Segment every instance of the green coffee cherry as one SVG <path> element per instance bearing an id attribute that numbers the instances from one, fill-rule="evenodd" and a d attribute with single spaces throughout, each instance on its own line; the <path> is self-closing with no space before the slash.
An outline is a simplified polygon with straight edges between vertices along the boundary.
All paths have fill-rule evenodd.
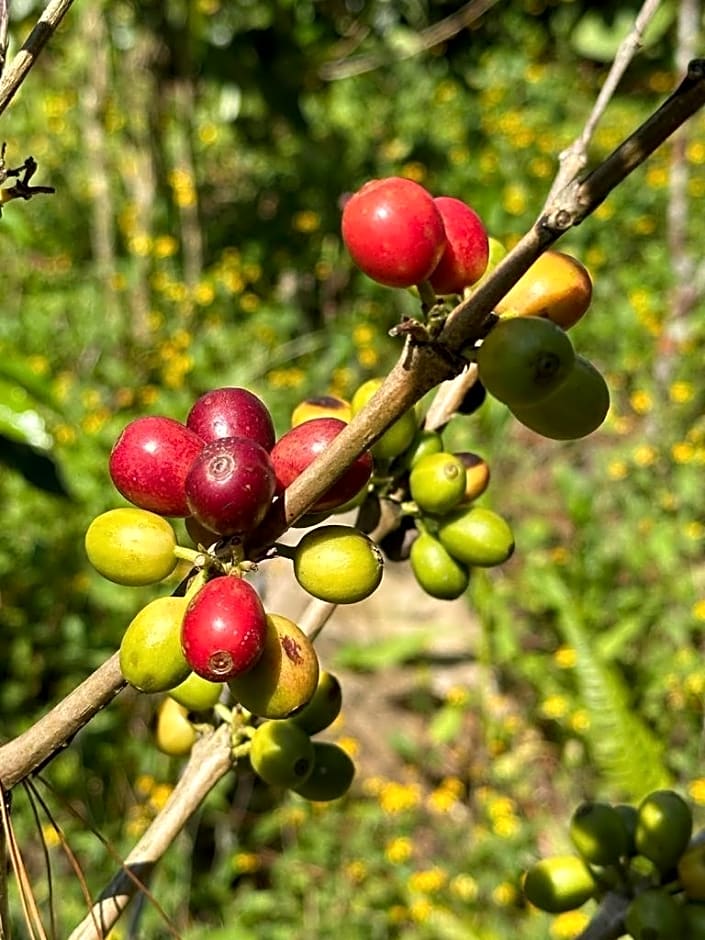
<path id="1" fill-rule="evenodd" d="M 656 790 L 646 796 L 639 805 L 635 841 L 638 852 L 650 860 L 662 873 L 667 872 L 674 868 L 687 847 L 692 834 L 693 819 L 691 809 L 684 799 L 672 789 Z"/>
<path id="2" fill-rule="evenodd" d="M 629 839 L 628 831 L 622 817 L 612 805 L 599 802 L 586 802 L 577 807 L 570 821 L 569 834 L 573 844 L 580 854 L 588 863 L 602 866 L 614 864 L 627 854 Z"/>
<path id="3" fill-rule="evenodd" d="M 705 901 L 705 844 L 700 842 L 690 845 L 677 862 L 678 878 L 687 898 L 692 901 Z"/>
<path id="4" fill-rule="evenodd" d="M 294 574 L 301 587 L 316 598 L 337 604 L 355 603 L 369 597 L 379 585 L 383 574 L 383 559 L 381 551 L 369 537 L 354 527 L 341 525 L 326 525 L 307 532 L 297 545 L 294 554 Z"/>
<path id="5" fill-rule="evenodd" d="M 184 756 L 190 753 L 191 749 L 197 738 L 196 730 L 187 718 L 187 709 L 168 696 L 161 702 L 158 710 L 155 734 L 155 742 L 158 749 L 169 756 Z"/>
<path id="6" fill-rule="evenodd" d="M 470 577 L 467 567 L 452 557 L 439 540 L 426 532 L 421 532 L 411 546 L 409 559 L 412 571 L 417 581 L 426 593 L 437 599 L 452 600 L 461 596 L 467 589 Z"/>
<path id="7" fill-rule="evenodd" d="M 684 918 L 682 906 L 665 890 L 657 888 L 647 888 L 631 901 L 625 915 L 625 926 L 634 940 L 675 940 L 684 936 Z"/>
<path id="8" fill-rule="evenodd" d="M 437 515 L 443 515 L 458 505 L 465 495 L 466 483 L 466 472 L 464 462 L 452 453 L 442 452 L 428 454 L 418 459 L 410 473 L 409 480 L 410 495 L 422 512 Z"/>
<path id="9" fill-rule="evenodd" d="M 408 469 L 413 469 L 418 460 L 425 456 L 443 451 L 443 440 L 442 436 L 439 432 L 426 429 L 419 429 L 414 439 L 409 447 L 404 453 L 401 458 L 404 467 Z"/>
<path id="10" fill-rule="evenodd" d="M 148 603 L 133 619 L 124 633 L 119 652 L 120 669 L 125 680 L 140 691 L 150 693 L 169 691 L 182 682 L 192 671 L 183 654 L 181 644 L 181 626 L 187 602 L 184 597 L 170 596 L 158 598 Z"/>
<path id="11" fill-rule="evenodd" d="M 572 855 L 550 857 L 539 861 L 527 871 L 524 882 L 524 895 L 536 907 L 547 912 L 556 914 L 576 909 L 586 902 L 595 893 L 597 886 L 589 868 L 582 858 Z"/>
<path id="12" fill-rule="evenodd" d="M 628 836 L 626 855 L 631 856 L 637 854 L 635 841 L 635 837 L 638 820 L 638 811 L 636 807 L 631 804 L 624 803 L 614 804 L 614 808 L 621 817 L 626 829 Z"/>
<path id="13" fill-rule="evenodd" d="M 477 506 L 473 506 L 468 509 L 459 509 L 454 511 L 440 521 L 438 528 L 438 538 L 445 548 L 457 561 L 472 567 L 491 567 L 501 564 L 510 558 L 514 550 L 514 538 L 511 528 L 504 518 L 491 510 Z"/>
<path id="14" fill-rule="evenodd" d="M 219 701 L 223 687 L 223 683 L 215 683 L 205 679 L 195 673 L 191 672 L 184 681 L 169 691 L 169 696 L 189 711 L 205 711 L 212 708 Z"/>
<path id="15" fill-rule="evenodd" d="M 373 456 L 376 460 L 389 460 L 403 453 L 411 444 L 418 429 L 418 420 L 413 407 L 396 420 L 370 449 Z M 354 394 L 351 401 L 352 412 L 353 416 L 360 412 L 377 391 L 384 381 L 382 378 L 372 378 L 361 385 Z"/>
<path id="16" fill-rule="evenodd" d="M 290 788 L 302 785 L 312 772 L 314 761 L 314 751 L 313 744 L 304 730 L 289 720 L 268 720 L 257 727 L 251 740 L 250 761 L 254 771 L 263 780 L 270 785 Z"/>
<path id="17" fill-rule="evenodd" d="M 684 903 L 682 908 L 684 924 L 683 940 L 705 940 L 705 904 L 689 901 Z"/>
<path id="18" fill-rule="evenodd" d="M 267 625 L 263 651 L 254 666 L 230 681 L 229 686 L 233 697 L 250 712 L 262 718 L 277 719 L 285 718 L 311 700 L 317 686 L 319 674 L 318 658 L 312 642 L 294 622 L 280 614 L 269 614 L 266 618 Z"/>
<path id="19" fill-rule="evenodd" d="M 352 783 L 355 771 L 354 763 L 347 753 L 339 746 L 333 743 L 317 741 L 313 743 L 314 753 L 313 769 L 305 782 L 293 788 L 295 792 L 307 799 L 318 802 L 328 801 L 340 798 L 348 791 Z"/>
<path id="20" fill-rule="evenodd" d="M 290 720 L 297 724 L 311 736 L 329 727 L 338 716 L 342 706 L 342 690 L 339 680 L 329 672 L 324 671 L 320 673 L 317 687 L 310 701 L 301 709 L 292 716 Z"/>
<path id="21" fill-rule="evenodd" d="M 85 546 L 87 557 L 95 569 L 108 579 L 122 585 L 137 586 L 157 583 L 172 573 L 178 561 L 175 554 L 176 540 L 174 530 L 167 520 L 156 514 L 136 507 L 122 507 L 102 513 L 91 522 L 85 534 Z"/>

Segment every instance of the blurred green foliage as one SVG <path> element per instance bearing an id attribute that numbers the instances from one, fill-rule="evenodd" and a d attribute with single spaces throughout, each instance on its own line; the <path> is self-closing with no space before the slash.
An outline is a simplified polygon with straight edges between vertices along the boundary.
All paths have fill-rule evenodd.
<path id="1" fill-rule="evenodd" d="M 56 186 L 57 194 L 5 205 L 0 221 L 3 313 L 0 324 L 0 483 L 0 577 L 4 649 L 0 701 L 5 739 L 19 732 L 114 650 L 131 615 L 155 592 L 103 584 L 83 557 L 82 534 L 93 515 L 120 502 L 107 477 L 107 453 L 122 427 L 137 414 L 160 413 L 183 419 L 196 395 L 218 385 L 243 384 L 264 397 L 282 431 L 297 400 L 324 391 L 348 397 L 360 382 L 391 367 L 400 349 L 387 330 L 416 307 L 412 295 L 374 285 L 352 267 L 338 237 L 341 200 L 370 177 L 397 173 L 473 203 L 495 236 L 511 246 L 539 212 L 562 151 L 583 125 L 633 3 L 614 5 L 510 0 L 435 43 L 430 26 L 467 10 L 458 3 L 175 0 L 169 3 L 113 0 L 73 8 L 2 120 L 9 167 L 35 156 L 38 182 Z M 548 937 L 548 922 L 521 908 L 517 875 L 542 844 L 562 845 L 561 825 L 576 800 L 626 784 L 604 753 L 637 724 L 648 743 L 640 755 L 705 803 L 705 779 L 699 776 L 705 617 L 703 473 L 705 442 L 701 299 L 677 318 L 678 263 L 697 264 L 703 224 L 697 203 L 705 193 L 705 118 L 696 115 L 681 141 L 690 207 L 681 254 L 669 254 L 668 200 L 676 149 L 665 145 L 563 243 L 589 266 L 595 281 L 593 311 L 572 333 L 577 348 L 607 373 L 614 403 L 605 428 L 583 443 L 555 444 L 530 435 L 495 402 L 448 427 L 448 439 L 486 455 L 494 478 L 485 501 L 512 519 L 518 554 L 501 571 L 473 579 L 469 594 L 484 629 L 478 659 L 492 678 L 492 695 L 469 690 L 450 702 L 409 703 L 410 711 L 427 709 L 431 740 L 400 744 L 412 782 L 364 781 L 360 795 L 324 810 L 289 801 L 260 812 L 242 784 L 224 783 L 169 854 L 152 887 L 188 937 L 324 937 L 348 922 L 346 937 Z M 123 855 L 163 800 L 179 765 L 150 748 L 153 703 L 128 693 L 98 717 L 45 773 L 53 789 L 45 794 L 97 892 L 115 864 L 91 827 Z M 676 86 L 672 2 L 628 73 L 594 138 L 591 161 L 604 157 Z M 18 793 L 15 817 L 32 873 L 43 879 L 33 819 Z M 73 900 L 62 900 L 63 929 L 81 916 L 85 904 L 70 867 L 55 854 L 55 872 L 70 881 Z M 356 657 L 370 670 L 418 652 L 403 645 Z M 42 4 L 18 3 L 12 40 L 21 41 Z M 586 668 L 599 678 L 602 700 L 586 694 Z M 555 928 L 550 936 L 575 936 L 580 917 Z M 149 937 L 167 936 L 148 904 Z M 461 747 L 471 723 L 476 751 Z"/>

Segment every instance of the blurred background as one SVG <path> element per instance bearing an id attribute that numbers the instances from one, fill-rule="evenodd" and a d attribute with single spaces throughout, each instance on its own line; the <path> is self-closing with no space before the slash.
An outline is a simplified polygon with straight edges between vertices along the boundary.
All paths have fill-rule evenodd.
<path id="1" fill-rule="evenodd" d="M 13 737 L 112 653 L 134 612 L 164 589 L 118 588 L 103 581 L 85 562 L 82 534 L 96 513 L 123 503 L 107 477 L 107 454 L 124 424 L 140 414 L 163 414 L 183 420 L 196 396 L 219 385 L 245 385 L 266 400 L 281 434 L 300 399 L 325 392 L 348 397 L 363 380 L 386 373 L 401 351 L 387 331 L 416 305 L 412 295 L 375 285 L 352 267 L 339 238 L 341 201 L 370 177 L 401 174 L 474 205 L 493 236 L 510 248 L 538 215 L 563 150 L 580 130 L 639 4 L 550 0 L 447 2 L 439 0 L 173 0 L 169 1 L 76 3 L 1 121 L 8 167 L 36 158 L 36 183 L 55 185 L 57 194 L 5 205 L 0 223 L 0 619 L 3 647 L 0 689 L 1 737 Z M 566 823 L 573 806 L 585 796 L 636 800 L 646 788 L 668 782 L 705 806 L 702 748 L 705 606 L 703 307 L 705 116 L 698 115 L 559 245 L 585 262 L 595 280 L 592 310 L 571 333 L 576 348 L 602 368 L 613 396 L 604 428 L 583 442 L 558 444 L 528 433 L 496 401 L 448 425 L 447 442 L 488 459 L 493 480 L 483 502 L 503 513 L 514 526 L 518 552 L 506 566 L 473 578 L 466 599 L 429 603 L 403 567 L 390 564 L 381 593 L 331 622 L 320 651 L 351 693 L 332 735 L 355 756 L 360 771 L 352 795 L 328 807 L 274 796 L 233 775 L 219 786 L 155 873 L 151 888 L 185 939 L 272 940 L 312 937 L 494 940 L 576 937 L 590 911 L 549 918 L 523 906 L 520 872 L 536 856 L 567 849 Z M 125 692 L 46 770 L 39 790 L 86 872 L 95 895 L 168 796 L 181 764 L 153 748 L 154 700 Z M 664 2 L 593 139 L 590 163 L 603 158 L 675 89 L 702 33 L 697 1 Z M 49 897 L 43 844 L 51 861 L 60 938 L 84 915 L 85 899 L 47 816 L 18 791 L 13 816 L 40 903 Z M 145 902 L 110 937 L 170 937 L 159 912 Z M 14 0 L 11 56 L 42 10 L 34 0 Z"/>

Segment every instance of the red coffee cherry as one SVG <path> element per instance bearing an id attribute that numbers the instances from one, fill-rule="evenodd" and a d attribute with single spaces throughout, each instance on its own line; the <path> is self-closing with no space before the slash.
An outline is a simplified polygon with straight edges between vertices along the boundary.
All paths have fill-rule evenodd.
<path id="1" fill-rule="evenodd" d="M 226 681 L 245 672 L 254 666 L 264 649 L 267 626 L 264 608 L 257 592 L 247 581 L 235 576 L 221 576 L 208 581 L 190 601 L 184 615 L 181 631 L 181 642 L 184 655 L 191 669 L 203 678 L 213 682 Z"/>
<path id="2" fill-rule="evenodd" d="M 389 287 L 406 288 L 426 280 L 439 262 L 446 242 L 443 221 L 431 195 L 425 188 L 411 180 L 397 177 L 369 181 L 347 201 L 342 216 L 342 237 L 353 260 L 362 271 L 374 280 Z"/>
<path id="3" fill-rule="evenodd" d="M 235 535 L 250 532 L 262 521 L 272 501 L 276 485 L 274 470 L 267 451 L 256 441 L 238 437 L 229 437 L 207 443 L 192 465 L 185 482 L 187 501 L 191 514 L 203 527 L 221 535 Z"/>
<path id="4" fill-rule="evenodd" d="M 343 420 L 329 417 L 311 419 L 293 427 L 279 438 L 270 454 L 276 476 L 278 487 L 282 490 L 289 486 L 313 461 L 316 457 L 328 448 L 331 442 L 347 426 Z M 311 508 L 312 512 L 330 511 L 342 505 L 357 495 L 370 478 L 373 470 L 373 458 L 369 452 L 365 452 L 352 463 L 338 480 Z"/>
<path id="5" fill-rule="evenodd" d="M 255 395 L 247 389 L 238 387 L 224 387 L 212 390 L 201 396 L 192 406 L 186 421 L 187 426 L 206 442 L 229 437 L 242 437 L 256 441 L 268 452 L 275 442 L 275 433 L 272 418 L 265 404 Z"/>
<path id="6" fill-rule="evenodd" d="M 186 501 L 185 481 L 191 465 L 204 446 L 202 439 L 183 424 L 171 418 L 160 416 L 144 416 L 134 420 L 125 427 L 112 448 L 109 460 L 109 473 L 116 488 L 129 501 L 140 508 L 166 516 L 188 516 L 190 512 Z"/>
<path id="7" fill-rule="evenodd" d="M 435 292 L 441 295 L 459 293 L 479 280 L 486 270 L 489 257 L 489 245 L 487 232 L 480 217 L 469 205 L 458 199 L 442 195 L 434 200 L 443 220 L 446 237 L 446 245 L 437 267 L 428 278 Z"/>

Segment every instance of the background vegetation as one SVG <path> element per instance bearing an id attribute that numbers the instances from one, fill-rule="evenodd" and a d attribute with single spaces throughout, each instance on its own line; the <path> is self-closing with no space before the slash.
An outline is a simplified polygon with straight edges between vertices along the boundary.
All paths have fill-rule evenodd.
<path id="1" fill-rule="evenodd" d="M 81 538 L 92 516 L 121 502 L 107 482 L 107 453 L 125 422 L 148 411 L 183 418 L 196 395 L 217 385 L 245 385 L 266 399 L 282 432 L 294 404 L 308 394 L 344 394 L 395 362 L 399 345 L 386 334 L 414 299 L 371 283 L 352 268 L 338 237 L 341 198 L 373 175 L 402 174 L 474 204 L 494 236 L 511 245 L 534 220 L 555 171 L 558 155 L 583 125 L 633 6 L 535 0 L 504 0 L 470 22 L 471 3 L 413 2 L 113 0 L 76 5 L 4 118 L 8 166 L 36 157 L 39 182 L 55 185 L 58 194 L 6 205 L 0 223 L 0 433 L 2 675 L 0 705 L 5 739 L 17 733 L 115 650 L 129 617 L 151 593 L 106 586 L 86 565 Z M 399 779 L 367 774 L 349 798 L 326 808 L 261 793 L 245 778 L 220 787 L 166 858 L 152 888 L 185 937 L 239 940 L 307 936 L 443 938 L 572 937 L 586 922 L 582 912 L 550 920 L 522 906 L 517 879 L 529 859 L 564 845 L 567 813 L 582 796 L 630 797 L 666 779 L 705 805 L 701 750 L 705 600 L 703 476 L 705 435 L 699 247 L 705 234 L 698 205 L 705 192 L 705 117 L 697 116 L 675 143 L 663 148 L 563 243 L 589 266 L 596 284 L 592 313 L 574 330 L 574 342 L 607 373 L 614 401 L 606 426 L 585 442 L 561 445 L 530 436 L 496 402 L 448 428 L 449 439 L 490 459 L 494 481 L 488 498 L 516 527 L 518 555 L 498 573 L 473 579 L 468 598 L 481 628 L 476 654 L 484 679 L 475 686 L 416 695 L 399 710 L 424 717 L 426 735 L 410 740 L 391 727 L 382 732 L 399 755 Z M 39 787 L 96 891 L 166 798 L 179 766 L 150 747 L 153 702 L 124 693 L 51 765 Z M 607 153 L 676 86 L 676 2 L 665 3 L 595 138 L 594 160 Z M 61 937 L 86 908 L 49 817 L 35 819 L 20 792 L 14 814 L 40 899 L 49 891 L 39 830 L 52 861 Z M 158 912 L 145 903 L 114 936 L 168 937 Z M 369 672 L 399 660 L 423 674 L 423 658 L 401 647 L 354 665 Z M 15 2 L 12 37 L 22 40 L 41 5 Z"/>

